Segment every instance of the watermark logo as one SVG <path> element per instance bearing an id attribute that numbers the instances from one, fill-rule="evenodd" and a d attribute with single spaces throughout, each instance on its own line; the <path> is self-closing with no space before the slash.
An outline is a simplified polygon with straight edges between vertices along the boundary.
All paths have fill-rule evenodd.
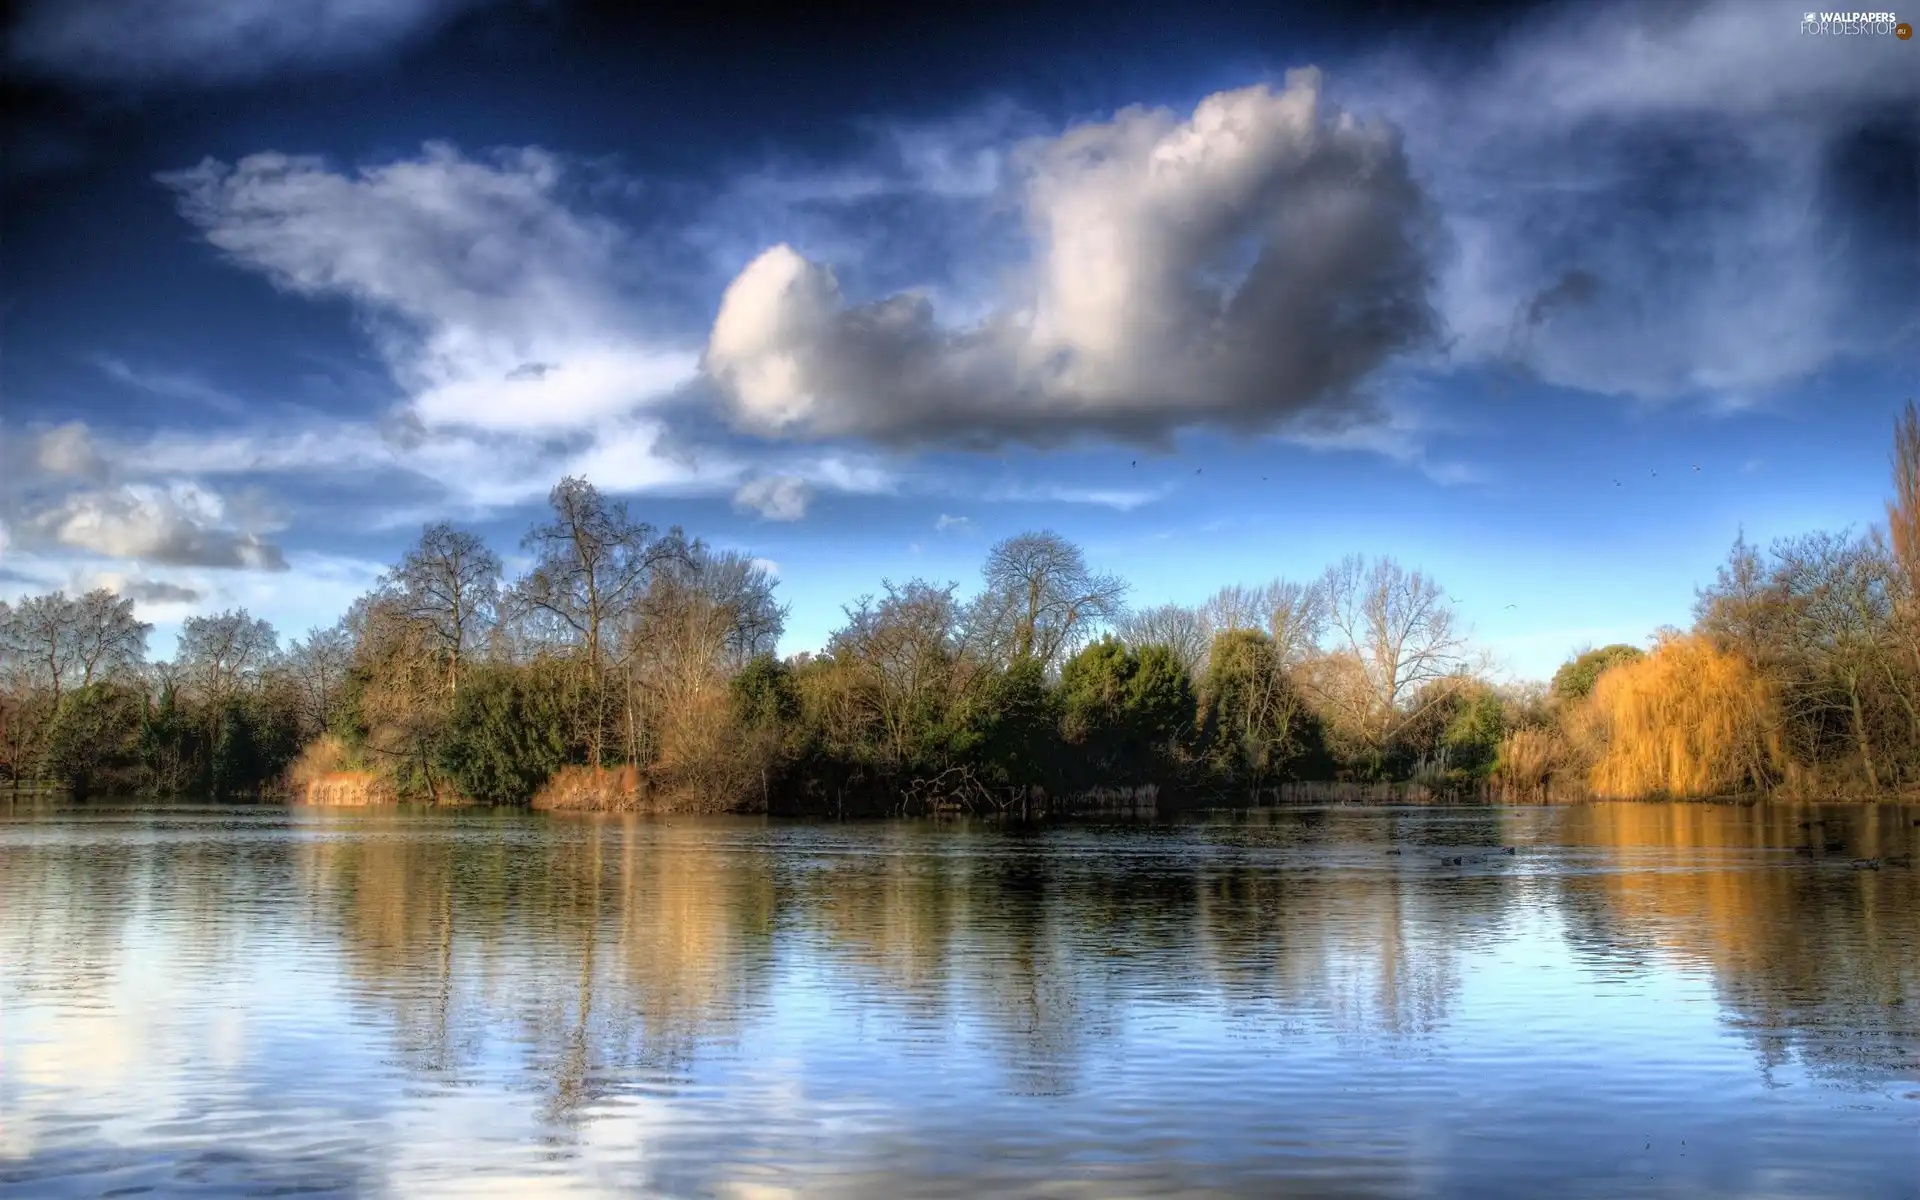
<path id="1" fill-rule="evenodd" d="M 1903 40 L 1909 40 L 1912 33 L 1911 24 L 1900 21 L 1894 12 L 1841 12 L 1807 11 L 1803 13 L 1801 29 L 1803 34 L 1845 36 L 1893 36 Z"/>

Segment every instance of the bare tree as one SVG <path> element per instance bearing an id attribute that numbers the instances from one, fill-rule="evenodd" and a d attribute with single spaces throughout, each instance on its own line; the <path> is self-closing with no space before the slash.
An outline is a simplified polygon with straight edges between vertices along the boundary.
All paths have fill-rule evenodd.
<path id="1" fill-rule="evenodd" d="M 425 626 L 446 662 L 446 686 L 449 694 L 457 694 L 462 665 L 474 650 L 483 645 L 500 596 L 501 562 L 477 535 L 442 522 L 426 527 L 419 541 L 382 583 L 396 597 L 398 613 Z"/>
<path id="2" fill-rule="evenodd" d="M 78 606 L 60 590 L 48 594 L 25 597 L 13 607 L 0 629 L 0 641 L 7 653 L 26 666 L 32 685 L 45 688 L 57 704 L 78 660 Z"/>
<path id="3" fill-rule="evenodd" d="M 1201 610 L 1210 641 L 1222 635 L 1240 630 L 1256 630 L 1262 628 L 1267 617 L 1265 599 L 1259 588 L 1236 584 L 1223 587 L 1211 595 L 1204 603 Z"/>
<path id="4" fill-rule="evenodd" d="M 1022 534 L 999 542 L 990 550 L 983 572 L 985 583 L 982 612 L 1001 652 L 1010 658 L 1031 657 L 1048 666 L 1103 624 L 1122 617 L 1127 586 L 1119 577 L 1091 572 L 1080 548 L 1054 532 L 1041 531 Z"/>
<path id="5" fill-rule="evenodd" d="M 1313 654 L 1324 635 L 1328 619 L 1327 594 L 1322 582 L 1303 583 L 1276 578 L 1261 589 L 1261 608 L 1266 630 L 1272 639 L 1280 667 L 1285 670 L 1298 666 Z"/>
<path id="6" fill-rule="evenodd" d="M 777 578 L 759 561 L 739 551 L 715 552 L 702 548 L 693 557 L 693 578 L 700 592 L 727 617 L 724 645 L 725 664 L 735 670 L 757 655 L 775 651 L 791 609 L 776 599 Z"/>
<path id="7" fill-rule="evenodd" d="M 514 589 L 514 601 L 529 615 L 543 620 L 578 649 L 586 678 L 589 706 L 586 739 L 593 764 L 602 763 L 606 726 L 604 675 L 609 652 L 618 643 L 617 631 L 642 597 L 653 574 L 665 565 L 688 563 L 691 549 L 678 527 L 657 536 L 653 526 L 633 519 L 622 502 L 610 502 L 586 480 L 569 476 L 549 493 L 554 519 L 531 530 L 522 545 L 537 556 L 532 570 Z"/>
<path id="8" fill-rule="evenodd" d="M 1308 671 L 1303 677 L 1324 712 L 1347 727 L 1376 764 L 1399 731 L 1428 707 L 1450 697 L 1452 688 L 1427 684 L 1470 679 L 1466 639 L 1440 585 L 1419 571 L 1409 572 L 1389 558 L 1368 562 L 1356 554 L 1329 568 L 1320 585 L 1335 658 L 1344 659 L 1349 669 Z"/>
<path id="9" fill-rule="evenodd" d="M 835 664 L 849 673 L 852 684 L 849 700 L 863 710 L 866 720 L 879 729 L 888 758 L 896 766 L 910 762 L 930 726 L 960 710 L 978 673 L 952 584 L 942 586 L 916 579 L 899 586 L 883 580 L 883 597 L 866 596 L 846 609 L 848 624 L 834 634 L 828 649 Z"/>
<path id="10" fill-rule="evenodd" d="M 1891 700 L 1903 708 L 1914 730 L 1920 733 L 1920 720 L 1902 672 L 1894 670 L 1894 568 L 1891 556 L 1877 536 L 1855 538 L 1845 533 L 1814 533 L 1774 544 L 1776 594 L 1780 600 L 1786 646 L 1799 668 L 1800 686 L 1793 689 L 1807 719 L 1818 725 L 1829 712 L 1847 729 L 1869 789 L 1879 789 L 1885 763 L 1876 764 L 1875 701 Z"/>
<path id="11" fill-rule="evenodd" d="M 1775 594 L 1775 583 L 1759 550 L 1745 539 L 1743 531 L 1736 539 L 1726 562 L 1717 569 L 1715 583 L 1697 592 L 1695 608 L 1696 626 L 1721 646 L 1742 654 L 1751 664 L 1770 666 L 1777 656 L 1780 639 L 1778 620 L 1781 609 Z"/>
<path id="12" fill-rule="evenodd" d="M 1203 604 L 1199 611 L 1203 644 L 1210 648 L 1220 636 L 1242 630 L 1263 631 L 1273 640 L 1276 659 L 1282 671 L 1299 665 L 1314 652 L 1327 624 L 1324 588 L 1322 582 L 1302 583 L 1277 578 L 1261 585 L 1230 585 L 1215 592 Z"/>
<path id="13" fill-rule="evenodd" d="M 687 540 L 677 527 L 658 537 L 653 527 L 631 518 L 623 502 L 609 502 L 586 480 L 569 476 L 553 489 L 549 498 L 555 519 L 532 529 L 522 543 L 537 556 L 532 570 L 516 586 L 516 599 L 528 608 L 551 617 L 578 643 L 588 664 L 602 664 L 613 627 L 640 599 L 653 572 L 664 565 L 690 561 Z"/>
<path id="14" fill-rule="evenodd" d="M 636 761 L 666 756 L 682 769 L 723 752 L 715 739 L 727 736 L 724 724 L 711 716 L 724 705 L 727 676 L 756 654 L 772 651 L 783 628 L 787 610 L 774 599 L 775 579 L 765 567 L 742 553 L 714 553 L 697 547 L 685 564 L 665 564 L 654 572 L 623 633 L 620 660 L 625 669 L 628 694 L 628 755 Z"/>
<path id="15" fill-rule="evenodd" d="M 277 634 L 266 620 L 253 618 L 243 607 L 212 615 L 189 617 L 183 622 L 176 657 L 180 677 L 197 696 L 216 711 L 255 682 L 273 664 L 277 653 Z"/>
<path id="16" fill-rule="evenodd" d="M 147 638 L 152 626 L 134 618 L 132 599 L 120 597 L 105 589 L 95 589 L 74 601 L 73 628 L 74 658 L 80 672 L 79 684 L 84 687 L 96 681 L 135 669 L 145 659 Z"/>
<path id="17" fill-rule="evenodd" d="M 1201 613 L 1193 608 L 1176 604 L 1165 604 L 1129 613 L 1118 624 L 1122 640 L 1136 648 L 1152 645 L 1166 646 L 1191 677 L 1197 678 L 1206 669 L 1210 641 L 1207 624 Z"/>
<path id="18" fill-rule="evenodd" d="M 332 627 L 311 629 L 305 639 L 290 644 L 284 663 L 300 695 L 303 721 L 309 733 L 317 733 L 328 728 L 339 703 L 353 655 L 353 640 L 343 620 Z"/>

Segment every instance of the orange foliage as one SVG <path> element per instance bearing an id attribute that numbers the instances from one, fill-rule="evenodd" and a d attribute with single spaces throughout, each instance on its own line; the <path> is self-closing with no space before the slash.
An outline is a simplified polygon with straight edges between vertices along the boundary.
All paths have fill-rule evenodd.
<path id="1" fill-rule="evenodd" d="M 1494 777 L 1505 787 L 1523 790 L 1534 790 L 1547 786 L 1556 773 L 1568 764 L 1569 750 L 1560 734 L 1555 730 L 1547 728 L 1524 728 L 1510 731 L 1502 740 L 1494 766 Z"/>
<path id="2" fill-rule="evenodd" d="M 642 795 L 639 771 L 630 764 L 614 768 L 564 767 L 554 773 L 543 788 L 530 801 L 533 810 L 613 811 L 633 811 L 640 806 Z"/>
<path id="3" fill-rule="evenodd" d="M 394 803 L 397 798 L 391 786 L 374 772 L 356 769 L 343 743 L 332 734 L 325 734 L 306 745 L 287 771 L 289 790 L 295 803 L 314 806 L 347 806 L 356 807 Z"/>
<path id="4" fill-rule="evenodd" d="M 733 718 L 729 696 L 722 688 L 710 687 L 699 692 L 661 724 L 656 761 L 648 774 L 661 791 L 660 806 L 676 812 L 722 812 L 763 810 L 767 776 L 778 752 L 778 735 L 772 730 L 743 730 Z"/>
<path id="5" fill-rule="evenodd" d="M 1595 795 L 1612 798 L 1634 798 L 1655 795 L 1690 797 L 1717 795 L 1765 784 L 1778 774 L 1785 760 L 1779 736 L 1779 700 L 1774 686 L 1741 657 L 1718 649 L 1703 636 L 1685 635 L 1668 638 L 1647 658 L 1615 667 L 1600 676 L 1587 702 L 1573 714 L 1570 732 L 1592 760 L 1589 783 Z"/>

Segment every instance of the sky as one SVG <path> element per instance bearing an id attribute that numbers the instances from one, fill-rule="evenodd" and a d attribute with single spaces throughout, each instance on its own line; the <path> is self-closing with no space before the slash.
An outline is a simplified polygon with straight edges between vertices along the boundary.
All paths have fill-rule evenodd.
<path id="1" fill-rule="evenodd" d="M 1731 543 L 1882 521 L 1893 416 L 1920 386 L 1920 45 L 1878 31 L 1803 33 L 1800 8 L 1760 1 L 1321 6 L 999 5 L 776 17 L 727 3 L 672 17 L 555 0 L 24 0 L 5 33 L 4 246 L 0 246 L 0 597 L 105 586 L 132 598 L 164 655 L 184 617 L 243 605 L 291 638 L 336 619 L 432 520 L 477 529 L 513 568 L 553 483 L 581 474 L 645 520 L 769 562 L 792 609 L 783 651 L 819 648 L 853 599 L 916 575 L 971 590 L 996 538 L 1050 528 L 1132 583 L 1131 603 L 1197 602 L 1222 585 L 1311 577 L 1345 554 L 1389 555 L 1438 579 L 1505 675 L 1542 679 L 1573 650 L 1681 625 Z"/>

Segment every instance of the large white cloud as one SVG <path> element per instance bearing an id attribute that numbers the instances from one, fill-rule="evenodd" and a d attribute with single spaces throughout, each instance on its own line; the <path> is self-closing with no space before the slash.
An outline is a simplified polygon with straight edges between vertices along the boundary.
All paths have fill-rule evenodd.
<path id="1" fill-rule="evenodd" d="M 453 14 L 490 0 L 30 0 L 11 39 L 13 58 L 34 70 L 91 80 L 150 83 L 172 81 L 213 83 L 247 79 L 275 70 L 365 58 L 430 31 Z"/>
<path id="2" fill-rule="evenodd" d="M 960 329 L 940 323 L 927 297 L 906 292 L 859 305 L 848 303 L 833 272 L 781 244 L 761 254 L 727 287 L 704 361 L 742 428 L 768 436 L 869 437 L 891 442 L 1028 440 L 1047 444 L 1090 433 L 1157 439 L 1189 425 L 1273 426 L 1316 408 L 1361 408 L 1355 388 L 1395 354 L 1423 346 L 1438 330 L 1428 302 L 1433 217 L 1389 126 L 1359 121 L 1323 102 L 1318 71 L 1298 71 L 1277 91 L 1262 86 L 1210 96 L 1185 120 L 1166 110 L 1137 108 L 1022 147 L 1017 157 L 1033 254 L 1023 279 L 988 318 Z"/>

